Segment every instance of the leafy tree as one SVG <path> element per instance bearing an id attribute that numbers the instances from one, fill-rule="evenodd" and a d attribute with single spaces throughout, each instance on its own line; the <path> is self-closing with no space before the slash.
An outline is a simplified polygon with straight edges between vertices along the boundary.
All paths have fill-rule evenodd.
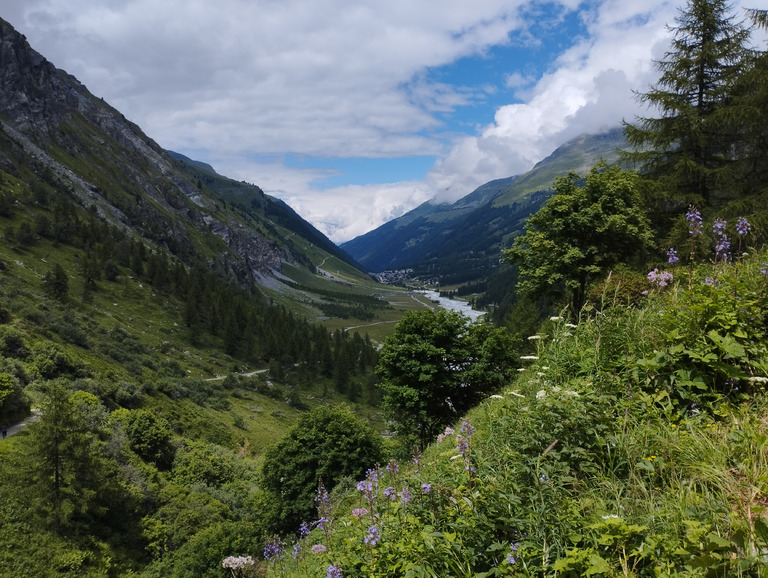
<path id="1" fill-rule="evenodd" d="M 174 450 L 172 443 L 172 432 L 168 423 L 164 418 L 156 416 L 153 412 L 143 409 L 133 410 L 121 409 L 113 412 L 110 419 L 117 421 L 123 425 L 130 444 L 131 449 L 143 459 L 148 462 L 154 463 L 159 469 L 168 469 L 173 462 Z"/>
<path id="2" fill-rule="evenodd" d="M 362 478 L 367 469 L 372 467 L 382 458 L 382 439 L 374 430 L 344 406 L 331 407 L 320 406 L 302 415 L 297 424 L 289 431 L 284 439 L 266 450 L 264 457 L 262 472 L 263 487 L 270 494 L 272 511 L 270 517 L 274 531 L 282 532 L 296 531 L 302 521 L 307 521 L 315 517 L 315 495 L 320 480 L 329 492 L 343 477 Z"/>
<path id="3" fill-rule="evenodd" d="M 557 179 L 554 185 L 555 193 L 540 210 L 527 220 L 525 234 L 516 238 L 512 247 L 504 252 L 505 258 L 518 264 L 519 268 L 518 290 L 522 295 L 536 298 L 543 295 L 559 298 L 567 295 L 574 313 L 578 313 L 584 304 L 587 289 L 590 283 L 612 266 L 639 258 L 651 245 L 652 238 L 649 221 L 639 205 L 638 183 L 640 178 L 633 172 L 600 163 L 590 171 L 580 187 L 580 177 L 574 173 Z"/>
<path id="4" fill-rule="evenodd" d="M 45 274 L 43 278 L 43 285 L 47 292 L 56 299 L 60 301 L 64 301 L 68 295 L 69 289 L 69 282 L 67 274 L 61 265 L 57 263 L 52 270 Z"/>
<path id="5" fill-rule="evenodd" d="M 676 19 L 677 26 L 671 28 L 673 35 L 671 50 L 656 65 L 661 75 L 657 84 L 638 96 L 639 100 L 659 112 L 659 116 L 638 118 L 636 124 L 625 123 L 626 138 L 633 151 L 625 152 L 624 159 L 637 163 L 652 179 L 659 179 L 667 193 L 687 197 L 690 202 L 710 204 L 733 182 L 734 146 L 739 134 L 733 127 L 734 104 L 731 98 L 734 86 L 744 70 L 748 54 L 746 47 L 750 31 L 734 21 L 725 0 L 690 0 Z"/>
<path id="6" fill-rule="evenodd" d="M 505 332 L 471 320 L 457 312 L 442 310 L 426 310 L 418 312 L 408 312 L 384 341 L 376 372 L 380 376 L 383 395 L 383 408 L 401 436 L 417 440 L 423 448 L 445 427 L 452 424 L 469 409 L 500 388 L 511 376 L 517 357 L 510 344 L 509 336 Z"/>
<path id="7" fill-rule="evenodd" d="M 47 388 L 45 399 L 41 406 L 41 419 L 30 426 L 31 440 L 29 459 L 32 466 L 31 485 L 40 497 L 40 503 L 45 519 L 58 529 L 72 529 L 80 522 L 105 516 L 111 505 L 115 505 L 116 482 L 115 463 L 105 455 L 105 442 L 100 438 L 106 419 L 106 411 L 94 395 L 80 391 L 72 393 L 60 382 L 50 382 Z"/>

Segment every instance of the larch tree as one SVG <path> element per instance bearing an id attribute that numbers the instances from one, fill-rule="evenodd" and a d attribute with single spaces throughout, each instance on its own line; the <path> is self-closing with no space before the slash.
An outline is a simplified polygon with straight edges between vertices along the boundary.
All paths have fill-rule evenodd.
<path id="1" fill-rule="evenodd" d="M 637 95 L 639 101 L 659 114 L 654 117 L 639 117 L 634 124 L 625 122 L 625 135 L 631 150 L 624 151 L 623 160 L 631 162 L 651 178 L 659 182 L 664 195 L 684 203 L 693 202 L 700 206 L 718 204 L 733 194 L 729 188 L 733 181 L 736 145 L 740 136 L 732 121 L 736 112 L 728 109 L 735 106 L 732 96 L 734 88 L 748 63 L 751 52 L 747 46 L 751 31 L 736 21 L 725 0 L 689 0 L 676 19 L 676 26 L 670 28 L 672 35 L 671 49 L 655 64 L 660 74 L 659 81 L 646 92 Z"/>

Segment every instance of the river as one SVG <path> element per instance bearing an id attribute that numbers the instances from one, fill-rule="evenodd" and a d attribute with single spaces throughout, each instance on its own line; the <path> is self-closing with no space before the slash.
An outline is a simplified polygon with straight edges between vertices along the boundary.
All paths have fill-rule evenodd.
<path id="1" fill-rule="evenodd" d="M 473 321 L 478 319 L 481 316 L 487 312 L 474 310 L 468 302 L 459 300 L 452 299 L 440 296 L 439 292 L 430 290 L 422 290 L 418 292 L 426 296 L 430 301 L 437 302 L 442 308 L 459 312 L 472 319 Z"/>

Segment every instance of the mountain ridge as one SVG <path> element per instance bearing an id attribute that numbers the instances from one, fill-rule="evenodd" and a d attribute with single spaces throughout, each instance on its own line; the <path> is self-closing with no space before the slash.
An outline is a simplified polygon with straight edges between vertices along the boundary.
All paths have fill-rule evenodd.
<path id="1" fill-rule="evenodd" d="M 303 243 L 285 241 L 295 233 L 328 254 L 357 267 L 351 258 L 281 201 L 268 196 L 258 187 L 221 176 L 209 165 L 166 151 L 124 115 L 90 92 L 79 80 L 58 68 L 30 46 L 25 37 L 0 18 L 0 156 L 0 169 L 20 174 L 33 162 L 33 171 L 44 175 L 51 187 L 66 194 L 79 205 L 118 227 L 130 229 L 160 249 L 164 249 L 188 264 L 200 259 L 243 286 L 268 278 L 279 279 L 282 263 L 301 263 L 310 267 L 311 258 L 304 253 Z M 279 233 L 271 217 L 277 217 L 289 233 Z"/>
<path id="2" fill-rule="evenodd" d="M 551 192 L 554 179 L 572 172 L 583 173 L 600 160 L 613 163 L 617 157 L 617 149 L 624 144 L 622 129 L 616 128 L 596 135 L 582 135 L 567 142 L 524 174 L 494 180 L 482 185 L 464 197 L 452 203 L 435 203 L 428 201 L 404 215 L 340 246 L 371 273 L 391 269 L 414 268 L 417 275 L 446 276 L 447 260 L 464 269 L 461 276 L 450 275 L 452 281 L 474 281 L 486 274 L 497 265 L 501 249 L 515 236 L 521 232 L 526 218 L 538 209 Z"/>

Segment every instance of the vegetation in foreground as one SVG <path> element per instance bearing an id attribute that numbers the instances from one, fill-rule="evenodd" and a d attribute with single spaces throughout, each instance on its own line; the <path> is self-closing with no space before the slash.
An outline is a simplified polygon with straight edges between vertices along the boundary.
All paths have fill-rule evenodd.
<path id="1" fill-rule="evenodd" d="M 321 490 L 318 515 L 327 520 L 295 542 L 270 546 L 265 552 L 268 575 L 315 576 L 752 576 L 763 575 L 768 557 L 768 520 L 764 506 L 768 480 L 768 400 L 765 389 L 768 356 L 765 313 L 768 302 L 768 256 L 762 253 L 731 264 L 703 265 L 690 269 L 679 263 L 667 267 L 666 283 L 648 281 L 648 295 L 635 305 L 627 305 L 618 294 L 606 294 L 600 306 L 583 312 L 580 318 L 553 316 L 531 340 L 537 350 L 523 360 L 527 365 L 502 394 L 490 396 L 410 462 L 382 464 L 373 468 L 329 508 Z M 251 549 L 232 554 L 254 554 Z"/>

